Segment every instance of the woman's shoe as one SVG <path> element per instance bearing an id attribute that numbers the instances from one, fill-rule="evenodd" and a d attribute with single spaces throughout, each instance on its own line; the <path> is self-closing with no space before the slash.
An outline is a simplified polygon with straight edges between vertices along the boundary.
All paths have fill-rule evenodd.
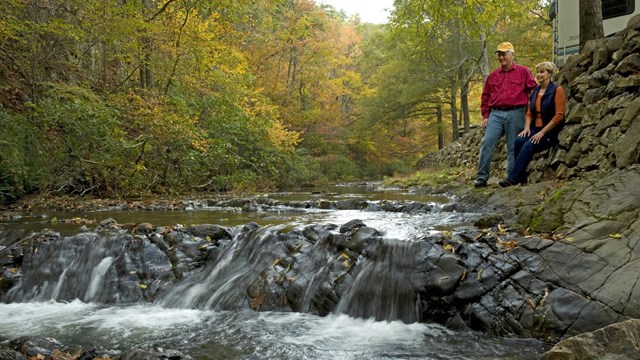
<path id="1" fill-rule="evenodd" d="M 506 179 L 499 182 L 500 187 L 507 187 L 512 186 L 518 184 L 513 182 L 508 179 Z"/>

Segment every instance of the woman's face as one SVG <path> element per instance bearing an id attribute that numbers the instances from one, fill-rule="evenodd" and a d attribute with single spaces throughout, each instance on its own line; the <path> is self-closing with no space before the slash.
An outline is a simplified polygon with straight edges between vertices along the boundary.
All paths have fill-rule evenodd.
<path id="1" fill-rule="evenodd" d="M 537 71 L 536 76 L 536 80 L 538 83 L 542 83 L 549 80 L 551 76 L 551 75 L 546 69 L 542 68 L 538 68 Z"/>

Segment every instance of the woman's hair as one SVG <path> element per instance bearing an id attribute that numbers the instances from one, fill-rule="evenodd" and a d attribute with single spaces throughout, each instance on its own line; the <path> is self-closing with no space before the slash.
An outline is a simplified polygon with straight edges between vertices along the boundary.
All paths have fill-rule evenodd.
<path id="1" fill-rule="evenodd" d="M 555 75 L 558 69 L 556 65 L 552 62 L 548 61 L 544 61 L 536 65 L 536 70 L 543 69 L 547 72 L 552 76 Z"/>

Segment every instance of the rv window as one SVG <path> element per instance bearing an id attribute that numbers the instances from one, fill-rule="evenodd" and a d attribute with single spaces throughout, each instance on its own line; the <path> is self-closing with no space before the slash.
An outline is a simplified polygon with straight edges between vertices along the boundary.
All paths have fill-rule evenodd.
<path id="1" fill-rule="evenodd" d="M 634 0 L 602 0 L 602 9 L 603 19 L 607 19 L 630 14 L 634 12 Z"/>

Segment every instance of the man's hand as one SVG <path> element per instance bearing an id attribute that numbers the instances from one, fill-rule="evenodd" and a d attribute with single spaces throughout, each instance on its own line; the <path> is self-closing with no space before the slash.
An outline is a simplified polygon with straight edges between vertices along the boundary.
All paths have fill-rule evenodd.
<path id="1" fill-rule="evenodd" d="M 489 119 L 488 118 L 484 118 L 482 124 L 482 125 L 485 130 L 488 124 Z"/>

